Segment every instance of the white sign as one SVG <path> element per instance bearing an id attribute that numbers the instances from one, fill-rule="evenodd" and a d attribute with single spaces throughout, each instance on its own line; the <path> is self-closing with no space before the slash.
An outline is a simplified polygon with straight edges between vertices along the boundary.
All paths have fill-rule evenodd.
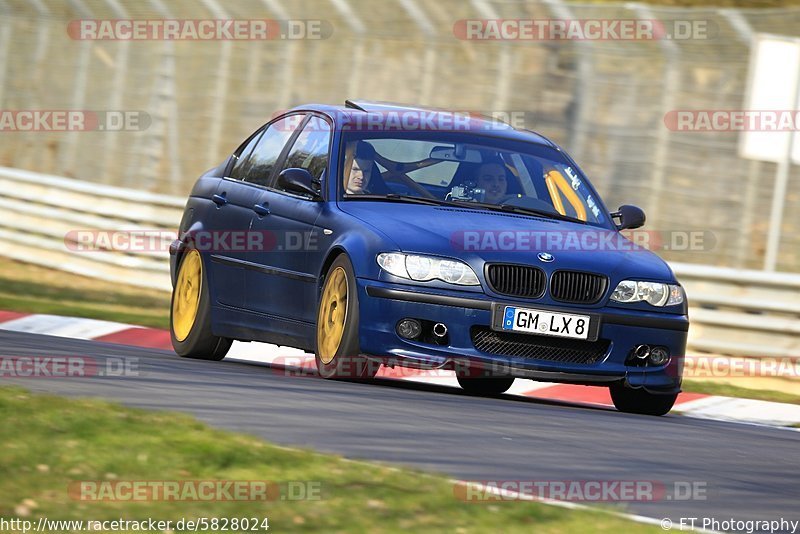
<path id="1" fill-rule="evenodd" d="M 770 35 L 757 35 L 752 47 L 747 91 L 744 106 L 745 110 L 779 111 L 786 115 L 800 108 L 800 95 L 798 91 L 800 79 L 800 39 L 789 37 Z M 786 159 L 788 148 L 788 142 L 792 142 L 791 160 L 800 165 L 800 135 L 794 135 L 789 131 L 744 131 L 740 137 L 739 152 L 742 158 L 774 162 L 780 162 Z"/>

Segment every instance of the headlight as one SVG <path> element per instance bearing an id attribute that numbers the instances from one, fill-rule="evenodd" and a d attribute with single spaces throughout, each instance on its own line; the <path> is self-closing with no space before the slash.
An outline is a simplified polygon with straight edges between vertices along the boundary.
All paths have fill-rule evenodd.
<path id="1" fill-rule="evenodd" d="M 452 284 L 461 285 L 479 285 L 480 283 L 474 272 L 466 263 L 456 260 L 427 256 L 396 253 L 382 253 L 377 256 L 377 262 L 381 268 L 396 276 L 417 281 L 428 281 L 436 279 Z"/>
<path id="2" fill-rule="evenodd" d="M 630 303 L 634 302 L 645 301 L 654 306 L 660 307 L 676 305 L 684 302 L 684 293 L 681 285 L 673 285 L 654 282 L 624 280 L 618 284 L 611 296 L 611 300 L 622 303 Z"/>

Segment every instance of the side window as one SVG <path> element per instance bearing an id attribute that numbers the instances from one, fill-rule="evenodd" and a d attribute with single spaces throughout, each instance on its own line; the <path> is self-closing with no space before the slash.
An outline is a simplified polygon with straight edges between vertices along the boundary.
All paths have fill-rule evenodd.
<path id="1" fill-rule="evenodd" d="M 263 134 L 264 129 L 262 127 L 244 144 L 234 153 L 234 158 L 235 162 L 228 176 L 240 181 L 244 178 L 244 168 L 250 154 Z"/>
<path id="2" fill-rule="evenodd" d="M 291 115 L 270 124 L 260 139 L 247 160 L 242 166 L 241 173 L 244 181 L 261 185 L 267 185 L 276 164 L 288 140 L 303 121 L 304 115 Z"/>
<path id="3" fill-rule="evenodd" d="M 327 122 L 317 117 L 312 117 L 297 138 L 292 147 L 283 165 L 281 170 L 288 168 L 302 168 L 308 170 L 315 180 L 320 180 L 327 166 L 331 127 Z M 277 189 L 282 190 L 280 186 L 276 185 Z"/>

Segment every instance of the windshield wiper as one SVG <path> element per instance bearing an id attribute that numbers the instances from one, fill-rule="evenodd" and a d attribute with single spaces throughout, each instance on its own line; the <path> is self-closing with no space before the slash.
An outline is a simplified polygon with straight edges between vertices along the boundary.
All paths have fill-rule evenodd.
<path id="1" fill-rule="evenodd" d="M 349 200 L 383 200 L 414 203 L 430 205 L 444 205 L 449 203 L 440 199 L 418 197 L 409 195 L 403 195 L 392 193 L 384 195 L 366 194 L 348 194 L 343 197 Z"/>
<path id="2" fill-rule="evenodd" d="M 586 224 L 586 221 L 558 213 L 534 208 L 523 207 L 509 204 L 503 204 L 498 206 L 501 210 L 524 214 L 539 216 L 572 222 L 576 222 L 582 224 Z"/>
<path id="3" fill-rule="evenodd" d="M 558 213 L 532 208 L 523 207 L 510 204 L 500 204 L 502 205 L 488 203 L 468 201 L 453 201 L 452 204 L 456 204 L 460 206 L 468 206 L 476 208 L 482 208 L 494 211 L 517 213 L 522 214 L 579 223 L 586 224 L 585 221 Z"/>

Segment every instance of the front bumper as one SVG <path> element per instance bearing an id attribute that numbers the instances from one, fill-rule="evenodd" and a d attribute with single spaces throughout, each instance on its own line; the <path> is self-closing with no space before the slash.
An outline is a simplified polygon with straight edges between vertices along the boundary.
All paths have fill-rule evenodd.
<path id="1" fill-rule="evenodd" d="M 680 390 L 688 327 L 688 316 L 653 312 L 642 312 L 609 307 L 595 308 L 543 305 L 534 302 L 508 301 L 493 299 L 481 293 L 433 290 L 358 278 L 360 322 L 360 344 L 362 352 L 386 364 L 429 369 L 455 369 L 476 366 L 490 370 L 494 374 L 502 374 L 542 381 L 595 385 L 621 384 L 632 388 L 643 388 L 654 393 L 674 393 Z M 591 314 L 599 317 L 598 339 L 610 342 L 603 356 L 593 363 L 569 363 L 488 353 L 477 350 L 470 332 L 473 327 L 490 327 L 493 319 L 493 306 L 503 304 L 581 314 Z M 396 332 L 396 325 L 404 317 L 444 323 L 448 329 L 448 341 L 446 346 L 402 339 Z M 641 367 L 627 364 L 633 347 L 642 344 L 666 346 L 672 356 L 668 364 L 660 367 Z M 542 340 L 546 336 L 529 336 Z"/>

